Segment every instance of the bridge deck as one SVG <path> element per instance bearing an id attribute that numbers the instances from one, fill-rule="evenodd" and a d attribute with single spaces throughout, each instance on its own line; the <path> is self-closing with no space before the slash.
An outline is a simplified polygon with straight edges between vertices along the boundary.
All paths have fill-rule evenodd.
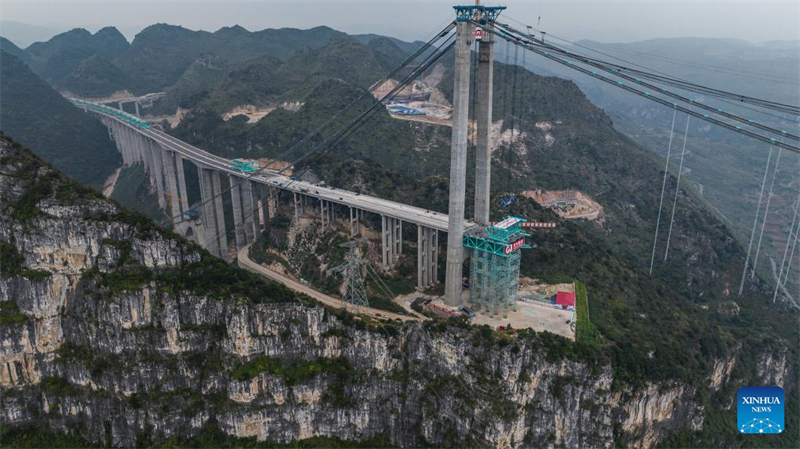
<path id="1" fill-rule="evenodd" d="M 371 196 L 330 187 L 323 187 L 303 181 L 293 181 L 287 176 L 268 170 L 254 175 L 235 170 L 230 160 L 214 155 L 160 131 L 135 127 L 124 121 L 103 112 L 92 110 L 92 112 L 116 121 L 153 140 L 165 148 L 180 154 L 194 163 L 226 173 L 284 190 L 295 192 L 322 200 L 390 217 L 445 232 L 448 228 L 448 215 L 429 210 Z M 468 220 L 465 224 L 465 229 L 477 226 Z"/>

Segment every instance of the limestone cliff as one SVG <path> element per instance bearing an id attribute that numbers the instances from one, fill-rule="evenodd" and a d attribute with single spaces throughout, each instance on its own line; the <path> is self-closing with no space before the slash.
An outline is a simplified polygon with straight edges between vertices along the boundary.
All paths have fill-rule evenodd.
<path id="1" fill-rule="evenodd" d="M 439 446 L 548 447 L 611 447 L 616 443 L 649 448 L 676 431 L 702 429 L 705 411 L 695 387 L 678 381 L 664 385 L 624 386 L 615 381 L 612 367 L 589 349 L 549 334 L 521 332 L 511 337 L 461 323 L 381 324 L 323 307 L 214 258 L 196 246 L 61 176 L 29 153 L 4 137 L 0 145 L 0 238 L 2 253 L 0 276 L 0 422 L 12 429 L 35 425 L 112 446 L 154 445 L 171 438 L 187 438 L 213 425 L 229 436 L 283 442 L 320 435 L 356 441 L 380 436 L 397 446 L 416 446 L 428 443 Z M 774 383 L 790 378 L 786 356 L 769 354 L 762 375 Z M 710 383 L 717 387 L 731 371 L 724 360 Z"/>

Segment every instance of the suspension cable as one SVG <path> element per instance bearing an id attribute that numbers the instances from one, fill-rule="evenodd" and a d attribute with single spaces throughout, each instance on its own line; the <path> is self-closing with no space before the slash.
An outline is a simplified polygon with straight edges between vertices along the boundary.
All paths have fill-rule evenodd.
<path id="1" fill-rule="evenodd" d="M 769 212 L 771 201 L 773 194 L 774 186 L 783 149 L 779 148 L 774 169 L 770 187 L 765 208 L 765 213 L 763 219 L 755 256 L 751 273 L 751 280 L 755 277 L 756 270 L 765 227 Z"/>
<path id="2" fill-rule="evenodd" d="M 665 193 L 666 182 L 668 174 L 671 154 L 671 148 L 674 135 L 674 129 L 677 111 L 674 109 L 673 114 L 672 123 L 669 137 L 668 150 L 665 166 L 660 199 L 655 231 L 654 236 L 653 251 L 652 249 L 651 262 L 649 272 L 651 276 L 652 274 L 657 243 L 660 221 Z"/>
<path id="3" fill-rule="evenodd" d="M 767 162 L 765 168 L 761 186 L 758 204 L 749 242 L 748 249 L 741 280 L 738 295 L 742 294 L 752 247 L 759 217 L 764 190 L 769 170 L 771 158 L 773 151 L 773 147 L 770 147 Z"/>
<path id="4" fill-rule="evenodd" d="M 677 205 L 677 201 L 680 188 L 680 184 L 683 168 L 686 145 L 688 138 L 688 134 L 689 124 L 691 116 L 687 116 L 686 128 L 685 128 L 683 144 L 680 161 L 679 169 L 677 178 L 675 195 L 673 202 L 673 206 L 667 240 L 664 261 L 666 262 L 668 257 L 670 241 L 671 237 Z"/>
<path id="5" fill-rule="evenodd" d="M 798 211 L 800 208 L 800 195 L 798 195 L 798 199 L 795 203 L 793 218 L 791 224 L 789 228 L 789 234 L 783 254 L 783 258 L 781 263 L 781 267 L 778 276 L 773 297 L 773 302 L 775 302 L 777 298 L 778 291 L 782 285 L 781 280 L 783 276 L 784 267 L 788 253 L 790 244 L 792 243 L 792 236 L 794 232 L 795 224 L 797 220 Z M 787 273 L 787 280 L 788 278 L 788 271 Z"/>

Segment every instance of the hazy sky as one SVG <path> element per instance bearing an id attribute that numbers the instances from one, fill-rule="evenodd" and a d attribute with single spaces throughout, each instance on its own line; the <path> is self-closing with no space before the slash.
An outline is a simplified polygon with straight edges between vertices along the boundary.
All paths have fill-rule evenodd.
<path id="1" fill-rule="evenodd" d="M 49 27 L 59 31 L 79 27 L 95 30 L 103 26 L 114 25 L 130 39 L 145 26 L 160 22 L 181 25 L 188 28 L 213 31 L 223 26 L 238 24 L 252 31 L 266 28 L 285 27 L 309 28 L 323 24 L 352 34 L 371 32 L 395 36 L 407 40 L 421 39 L 439 24 L 452 16 L 452 1 L 299 1 L 287 2 L 265 1 L 192 1 L 166 0 L 137 2 L 113 0 L 81 2 L 69 1 L 3 0 L 0 4 L 1 19 Z M 606 41 L 631 41 L 662 37 L 715 37 L 738 38 L 758 42 L 770 40 L 800 40 L 800 0 L 762 1 L 699 1 L 691 0 L 675 1 L 649 0 L 627 1 L 510 1 L 506 2 L 484 1 L 491 5 L 503 4 L 508 6 L 507 16 L 534 26 L 541 15 L 541 29 L 563 37 L 578 39 L 585 38 Z"/>

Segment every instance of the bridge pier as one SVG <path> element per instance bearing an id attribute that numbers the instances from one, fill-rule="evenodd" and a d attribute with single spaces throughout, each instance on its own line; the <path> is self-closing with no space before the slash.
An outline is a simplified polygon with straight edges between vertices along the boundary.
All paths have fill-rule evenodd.
<path id="1" fill-rule="evenodd" d="M 139 102 L 134 100 L 135 107 L 135 114 L 137 117 L 141 117 L 140 116 Z"/>
<path id="2" fill-rule="evenodd" d="M 295 220 L 298 221 L 302 213 L 301 210 L 303 208 L 302 199 L 302 195 L 298 195 L 298 193 L 297 192 L 293 192 L 294 207 L 295 215 Z"/>
<path id="3" fill-rule="evenodd" d="M 326 228 L 327 224 L 330 224 L 330 204 L 324 200 L 320 199 L 320 215 L 322 230 L 324 232 Z"/>
<path id="4" fill-rule="evenodd" d="M 247 237 L 245 231 L 244 219 L 242 212 L 243 206 L 242 204 L 240 182 L 238 178 L 229 174 L 230 190 L 231 194 L 233 214 L 235 240 L 236 238 L 237 251 L 247 245 Z"/>
<path id="5" fill-rule="evenodd" d="M 402 248 L 402 220 L 383 215 L 381 216 L 382 226 L 382 264 L 384 269 L 387 269 L 398 261 Z"/>
<path id="6" fill-rule="evenodd" d="M 145 148 L 145 151 L 149 150 L 152 155 L 154 165 L 151 171 L 151 177 L 155 178 L 156 188 L 159 206 L 164 210 L 166 210 L 166 199 L 163 175 L 164 171 L 164 166 L 161 149 L 159 145 L 151 140 L 139 135 L 140 144 Z"/>
<path id="7" fill-rule="evenodd" d="M 119 129 L 122 137 L 122 147 L 127 157 L 128 161 L 128 165 L 133 165 L 136 161 L 136 150 L 129 131 L 124 125 L 118 124 Z"/>
<path id="8" fill-rule="evenodd" d="M 174 226 L 178 225 L 183 215 L 180 202 L 180 194 L 178 190 L 177 182 L 175 156 L 173 151 L 166 150 L 163 155 L 167 193 L 169 199 L 170 211 Z"/>
<path id="9" fill-rule="evenodd" d="M 449 194 L 449 212 L 445 299 L 445 303 L 450 306 L 460 306 L 463 302 L 462 298 L 463 258 L 464 253 L 463 244 L 465 201 L 466 167 L 470 77 L 470 63 L 473 26 L 467 22 L 457 22 L 456 30 L 454 85 Z"/>
<path id="10" fill-rule="evenodd" d="M 115 121 L 111 123 L 114 129 L 113 132 L 115 136 L 115 140 L 118 150 L 122 154 L 123 160 L 123 164 L 126 166 L 130 166 L 134 163 L 132 157 L 132 153 L 129 140 L 126 132 L 123 126 Z"/>
<path id="11" fill-rule="evenodd" d="M 402 219 L 393 219 L 392 222 L 393 226 L 392 231 L 393 254 L 394 258 L 393 263 L 397 263 L 402 252 Z"/>
<path id="12" fill-rule="evenodd" d="M 219 172 L 213 169 L 209 169 L 198 166 L 198 172 L 200 180 L 201 192 L 201 198 L 203 205 L 202 221 L 204 226 L 205 246 L 211 252 L 228 261 L 228 256 L 227 239 L 224 220 L 224 212 L 221 195 L 221 190 Z"/>
<path id="13" fill-rule="evenodd" d="M 257 221 L 258 215 L 258 211 L 257 209 L 251 182 L 246 179 L 239 179 L 240 196 L 242 201 L 242 208 L 244 212 L 244 223 L 243 223 L 247 244 L 254 243 L 260 232 Z"/>
<path id="14" fill-rule="evenodd" d="M 418 225 L 418 243 L 417 256 L 418 280 L 417 289 L 421 291 L 428 287 L 438 283 L 438 231 L 434 229 Z"/>
<path id="15" fill-rule="evenodd" d="M 278 191 L 276 188 L 273 194 L 273 189 L 269 186 L 256 183 L 260 192 L 261 201 L 262 223 L 265 229 L 270 225 L 270 221 L 273 215 L 277 213 L 277 203 L 278 205 L 277 197 Z M 274 202 L 271 206 L 270 202 Z"/>
<path id="16" fill-rule="evenodd" d="M 179 199 L 180 199 L 182 215 L 185 215 L 189 210 L 188 199 L 188 195 L 185 178 L 184 163 L 183 157 L 179 153 L 174 153 L 177 177 Z M 185 219 L 189 217 L 181 217 Z"/>
<path id="17" fill-rule="evenodd" d="M 475 205 L 475 220 L 478 225 L 486 226 L 490 224 L 490 193 L 491 171 L 491 154 L 490 145 L 492 125 L 493 83 L 493 35 L 490 31 L 483 34 L 479 43 L 477 75 L 476 107 L 475 113 L 477 129 L 476 142 Z M 490 23 L 487 27 L 493 27 Z"/>
<path id="18" fill-rule="evenodd" d="M 269 204 L 268 206 L 269 187 L 253 181 L 249 181 L 253 195 L 253 204 L 255 221 L 254 223 L 256 230 L 256 238 L 260 235 L 261 231 L 267 227 L 269 222 Z M 266 189 L 266 195 L 263 193 Z"/>
<path id="19" fill-rule="evenodd" d="M 150 175 L 149 178 L 151 190 L 152 189 L 156 188 L 155 177 L 152 175 L 155 164 L 153 153 L 145 148 L 141 145 L 141 141 L 134 136 L 137 134 L 130 130 L 132 146 L 136 149 L 136 153 L 142 155 L 142 159 L 144 163 L 145 172 Z"/>
<path id="20" fill-rule="evenodd" d="M 350 218 L 350 236 L 354 237 L 360 233 L 360 215 L 364 216 L 363 215 L 363 211 L 349 206 Z"/>

